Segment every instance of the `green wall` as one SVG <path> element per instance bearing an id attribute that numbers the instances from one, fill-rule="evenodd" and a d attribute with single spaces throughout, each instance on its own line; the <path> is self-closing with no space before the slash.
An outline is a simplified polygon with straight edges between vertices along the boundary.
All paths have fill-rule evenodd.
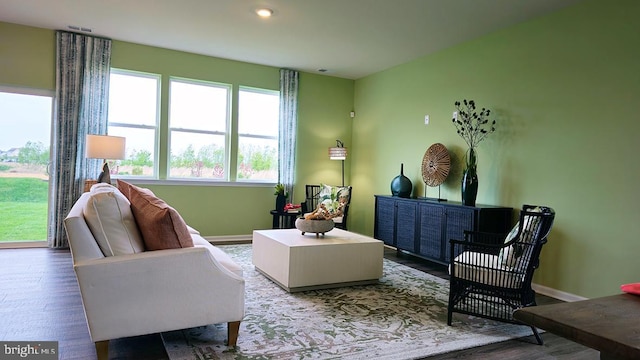
<path id="1" fill-rule="evenodd" d="M 328 160 L 327 148 L 335 145 L 335 139 L 342 139 L 348 147 L 351 134 L 351 120 L 348 113 L 353 109 L 354 81 L 302 72 L 300 77 L 297 163 L 295 176 L 299 185 L 294 190 L 294 201 L 298 203 L 304 199 L 304 183 L 339 183 L 340 179 L 340 162 Z M 187 223 L 201 231 L 204 236 L 249 235 L 255 229 L 271 228 L 271 219 L 269 211 L 275 207 L 274 184 L 222 184 L 210 186 L 199 184 L 131 181 L 141 186 L 149 188 L 179 211 Z M 235 102 L 239 85 L 277 90 L 279 86 L 279 68 L 246 63 L 118 41 L 114 41 L 112 49 L 112 67 L 158 74 L 162 74 L 162 87 L 161 128 L 166 128 L 168 111 L 167 106 L 169 76 L 207 80 L 233 84 Z M 0 22 L 0 86 L 37 88 L 55 90 L 55 31 Z M 167 153 L 163 150 L 160 154 L 160 167 L 166 167 Z M 166 149 L 167 133 L 160 133 L 162 148 Z M 232 132 L 236 131 L 235 121 L 237 114 L 233 111 Z M 348 177 L 348 164 L 345 168 Z"/>
<path id="2" fill-rule="evenodd" d="M 637 106 L 640 89 L 640 19 L 640 2 L 631 0 L 610 2 L 591 0 L 535 20 L 506 29 L 394 68 L 357 80 L 355 86 L 355 112 L 351 166 L 351 182 L 355 189 L 350 218 L 351 230 L 372 235 L 374 194 L 390 194 L 389 185 L 403 162 L 406 175 L 414 182 L 414 195 L 424 196 L 424 184 L 421 178 L 421 162 L 425 151 L 433 143 L 442 142 L 452 153 L 452 173 L 441 189 L 443 198 L 460 201 L 460 180 L 466 147 L 451 122 L 454 100 L 474 99 L 479 106 L 493 109 L 498 129 L 479 146 L 479 203 L 511 206 L 518 209 L 525 203 L 553 206 L 557 213 L 555 225 L 541 256 L 541 265 L 533 282 L 587 298 L 619 293 L 619 284 L 640 281 L 640 265 L 635 258 L 640 251 L 640 193 L 637 188 L 640 177 L 640 165 L 635 152 L 640 131 Z M 438 196 L 438 188 L 427 188 L 427 196 Z M 424 126 L 425 114 L 430 114 L 431 124 Z"/>
<path id="3" fill-rule="evenodd" d="M 460 199 L 460 179 L 465 146 L 451 123 L 454 100 L 473 99 L 481 106 L 492 109 L 498 122 L 498 130 L 479 146 L 479 203 L 520 207 L 525 203 L 550 205 L 557 211 L 556 222 L 534 281 L 544 286 L 589 298 L 618 293 L 620 284 L 638 281 L 640 266 L 634 256 L 640 251 L 639 194 L 635 187 L 640 179 L 640 165 L 634 155 L 640 126 L 635 110 L 640 88 L 639 59 L 640 3 L 632 0 L 603 1 L 589 0 L 558 12 L 479 38 L 394 68 L 354 81 L 301 72 L 295 202 L 303 200 L 305 183 L 340 183 L 341 163 L 327 159 L 327 149 L 340 138 L 350 151 L 345 164 L 345 182 L 354 186 L 349 229 L 372 235 L 374 194 L 390 194 L 389 185 L 404 162 L 404 172 L 413 182 L 416 197 L 426 194 L 421 177 L 421 160 L 430 144 L 442 142 L 452 153 L 452 172 L 441 188 L 442 196 L 456 202 Z M 272 186 L 211 186 L 156 184 L 147 186 L 179 210 L 187 222 L 207 235 L 245 235 L 257 228 L 271 227 L 268 212 L 275 203 Z M 250 86 L 278 89 L 278 69 L 122 42 L 114 40 L 112 66 L 164 74 L 163 96 L 166 100 L 166 76 L 170 74 Z M 0 85 L 55 89 L 55 32 L 0 22 Z M 427 188 L 427 196 L 437 196 L 438 188 Z M 431 125 L 424 126 L 425 114 L 430 115 Z M 348 115 L 352 109 L 357 113 L 353 120 Z"/>
<path id="4" fill-rule="evenodd" d="M 0 85 L 48 90 L 55 91 L 55 35 L 54 31 L 0 22 Z"/>
<path id="5" fill-rule="evenodd" d="M 351 131 L 353 120 L 349 114 L 353 108 L 354 81 L 307 73 L 302 73 L 300 79 L 298 138 L 298 149 L 296 161 L 296 186 L 294 200 L 297 204 L 305 199 L 305 184 L 317 184 L 322 183 L 340 185 L 342 181 L 341 174 L 341 162 L 328 159 L 328 148 L 336 145 L 336 140 L 342 140 L 348 153 L 345 163 L 345 185 L 350 183 L 350 169 Z"/>
<path id="6" fill-rule="evenodd" d="M 340 181 L 340 164 L 328 159 L 328 147 L 333 146 L 336 138 L 351 138 L 351 126 L 349 113 L 353 107 L 354 81 L 306 73 L 300 73 L 298 128 L 298 146 L 296 154 L 296 184 L 302 184 L 295 187 L 292 201 L 299 203 L 304 199 L 304 183 L 336 183 Z M 147 182 L 141 185 L 151 189 L 178 210 L 188 223 L 206 235 L 250 235 L 254 229 L 270 228 L 272 219 L 268 212 L 275 208 L 275 197 L 273 193 L 273 184 L 248 186 L 241 184 L 226 186 L 160 185 Z M 236 103 L 238 86 L 246 86 L 279 90 L 279 68 L 263 66 L 123 42 L 114 41 L 112 53 L 112 67 L 162 74 L 162 98 L 161 121 L 164 129 L 168 120 L 168 76 L 174 76 L 229 83 L 233 85 Z M 160 152 L 160 167 L 166 166 L 167 152 Z M 232 132 L 237 131 L 236 120 L 238 114 L 232 113 Z M 160 134 L 162 148 L 166 150 L 167 134 Z M 231 169 L 237 168 L 232 159 Z M 233 147 L 232 154 L 237 150 Z"/>

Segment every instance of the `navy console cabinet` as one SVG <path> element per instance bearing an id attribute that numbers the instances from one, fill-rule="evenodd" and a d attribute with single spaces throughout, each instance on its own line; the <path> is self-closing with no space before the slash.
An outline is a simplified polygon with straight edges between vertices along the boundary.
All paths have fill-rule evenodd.
<path id="1" fill-rule="evenodd" d="M 492 206 L 488 205 L 465 206 L 458 202 L 440 202 L 424 199 L 411 199 L 380 195 L 375 195 L 375 214 L 374 235 L 376 239 L 382 240 L 385 244 L 435 262 L 445 264 L 450 263 L 449 239 L 464 239 L 464 230 L 498 233 L 508 233 L 511 227 L 513 209 L 509 207 Z"/>

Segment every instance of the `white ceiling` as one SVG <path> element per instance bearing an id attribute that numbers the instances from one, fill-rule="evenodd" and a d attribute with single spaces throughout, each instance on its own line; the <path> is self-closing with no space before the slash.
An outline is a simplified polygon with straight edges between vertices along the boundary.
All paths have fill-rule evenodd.
<path id="1" fill-rule="evenodd" d="M 571 5 L 582 0 L 181 0 L 0 0 L 0 21 L 51 29 L 68 30 L 69 25 L 90 28 L 93 34 L 119 40 L 265 65 L 290 68 L 310 72 L 327 69 L 326 75 L 355 79 L 389 68 L 488 33 Z M 274 9 L 274 15 L 268 19 L 258 18 L 254 11 L 261 6 Z"/>

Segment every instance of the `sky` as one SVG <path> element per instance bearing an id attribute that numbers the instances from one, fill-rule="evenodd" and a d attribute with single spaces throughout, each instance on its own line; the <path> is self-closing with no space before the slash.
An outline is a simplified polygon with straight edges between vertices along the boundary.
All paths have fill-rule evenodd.
<path id="1" fill-rule="evenodd" d="M 52 120 L 52 98 L 44 96 L 26 95 L 0 92 L 0 150 L 6 151 L 12 148 L 18 148 L 22 147 L 29 141 L 41 142 L 47 147 L 50 143 L 50 136 Z"/>
<path id="2" fill-rule="evenodd" d="M 52 119 L 52 97 L 0 92 L 0 152 L 23 147 L 29 141 L 40 142 L 49 147 Z M 230 131 L 226 128 L 227 106 L 227 91 L 218 87 L 198 86 L 194 83 L 175 81 L 172 85 L 171 127 L 216 131 Z M 116 73 L 112 74 L 110 92 L 109 120 L 123 123 L 156 126 L 157 78 L 124 76 Z M 264 96 L 265 92 L 240 91 L 240 133 L 278 137 L 278 96 Z M 113 128 L 108 134 L 127 137 L 127 154 L 134 150 L 149 149 L 153 153 L 155 138 L 151 129 Z M 173 152 L 180 153 L 191 143 L 196 149 L 211 141 L 211 137 L 202 138 L 192 133 L 176 133 L 172 139 Z M 220 145 L 224 147 L 224 138 L 220 138 Z M 262 139 L 255 142 L 262 143 Z"/>

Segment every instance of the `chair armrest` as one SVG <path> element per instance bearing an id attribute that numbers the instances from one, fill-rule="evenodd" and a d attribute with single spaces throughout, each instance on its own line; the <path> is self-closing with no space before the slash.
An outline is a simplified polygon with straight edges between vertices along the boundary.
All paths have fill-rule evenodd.
<path id="1" fill-rule="evenodd" d="M 465 250 L 469 250 L 469 248 L 486 249 L 491 252 L 496 252 L 496 249 L 500 249 L 506 246 L 504 242 L 506 234 L 498 233 L 493 233 L 473 231 L 464 231 L 464 240 L 450 239 L 451 246 L 458 246 L 464 248 Z M 471 251 L 477 251 L 476 249 Z"/>
<path id="2" fill-rule="evenodd" d="M 97 341 L 217 323 L 241 320 L 244 314 L 244 279 L 227 270 L 215 260 L 207 249 L 198 247 L 190 248 L 151 251 L 128 255 L 115 256 L 78 262 L 74 266 L 80 289 L 92 340 Z"/>
<path id="3" fill-rule="evenodd" d="M 464 234 L 465 240 L 450 239 L 450 256 L 451 262 L 458 255 L 463 252 L 468 251 L 497 255 L 499 254 L 501 249 L 507 246 L 504 242 L 506 234 L 471 231 L 465 231 Z"/>

